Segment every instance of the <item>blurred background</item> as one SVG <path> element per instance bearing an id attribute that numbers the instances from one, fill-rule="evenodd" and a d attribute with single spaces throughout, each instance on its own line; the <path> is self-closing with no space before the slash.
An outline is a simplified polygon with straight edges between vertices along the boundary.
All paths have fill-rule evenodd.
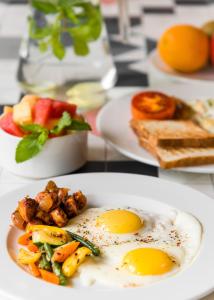
<path id="1" fill-rule="evenodd" d="M 208 0 L 118 0 L 101 0 L 101 6 L 102 12 L 106 26 L 107 34 L 103 37 L 108 43 L 109 50 L 104 54 L 94 55 L 106 61 L 106 65 L 101 67 L 98 74 L 101 78 L 103 87 L 108 89 L 114 86 L 146 86 L 155 82 L 156 78 L 155 72 L 151 75 L 147 58 L 149 53 L 155 48 L 157 41 L 163 32 L 169 27 L 178 23 L 190 23 L 199 27 L 206 22 L 214 17 L 214 1 Z M 6 104 L 12 104 L 18 101 L 21 93 L 25 92 L 26 86 L 22 85 L 25 77 L 30 78 L 31 72 L 29 65 L 25 68 L 26 55 L 27 19 L 31 9 L 25 0 L 0 0 L 0 87 L 1 93 L 0 102 Z"/>

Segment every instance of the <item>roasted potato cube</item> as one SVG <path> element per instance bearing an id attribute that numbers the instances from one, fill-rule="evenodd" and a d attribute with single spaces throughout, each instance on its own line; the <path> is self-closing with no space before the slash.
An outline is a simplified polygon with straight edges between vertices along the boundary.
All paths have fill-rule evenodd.
<path id="1" fill-rule="evenodd" d="M 18 210 L 21 216 L 24 220 L 24 221 L 29 222 L 32 220 L 36 213 L 38 205 L 36 201 L 34 199 L 28 198 L 27 197 L 18 202 L 20 203 L 18 205 Z"/>
<path id="2" fill-rule="evenodd" d="M 38 204 L 39 204 L 39 208 L 44 211 L 48 213 L 53 205 L 54 200 L 52 198 L 48 192 L 41 192 L 39 193 L 38 193 L 35 199 Z"/>
<path id="3" fill-rule="evenodd" d="M 40 209 L 37 211 L 36 218 L 40 220 L 45 224 L 47 225 L 51 225 L 53 224 L 53 220 L 50 213 L 45 212 Z"/>
<path id="4" fill-rule="evenodd" d="M 59 205 L 59 202 L 58 198 L 57 193 L 53 192 L 49 193 L 50 192 L 42 192 L 38 193 L 35 199 L 38 204 L 39 204 L 39 208 L 45 212 L 49 212 L 55 208 Z"/>
<path id="5" fill-rule="evenodd" d="M 12 222 L 14 225 L 15 226 L 20 229 L 23 230 L 24 230 L 27 224 L 20 214 L 18 210 L 16 210 L 12 213 L 11 218 Z"/>
<path id="6" fill-rule="evenodd" d="M 85 195 L 80 191 L 76 192 L 73 195 L 75 201 L 77 206 L 78 210 L 82 210 L 85 207 L 87 203 L 87 199 Z"/>
<path id="7" fill-rule="evenodd" d="M 44 223 L 41 219 L 35 218 L 29 222 L 28 225 L 43 225 Z"/>
<path id="8" fill-rule="evenodd" d="M 58 207 L 59 208 L 54 209 L 50 214 L 54 222 L 57 226 L 62 227 L 66 225 L 68 221 L 68 218 L 66 214 L 63 210 L 64 209 L 62 209 Z"/>
<path id="9" fill-rule="evenodd" d="M 69 218 L 71 218 L 77 215 L 78 213 L 78 211 L 76 203 L 73 196 L 69 196 L 64 203 L 64 209 Z"/>
<path id="10" fill-rule="evenodd" d="M 59 188 L 58 191 L 58 198 L 61 203 L 64 203 L 66 200 L 68 196 L 68 193 L 69 189 L 65 188 Z"/>
<path id="11" fill-rule="evenodd" d="M 45 189 L 46 192 L 57 192 L 58 190 L 58 188 L 55 182 L 53 181 L 49 181 Z"/>

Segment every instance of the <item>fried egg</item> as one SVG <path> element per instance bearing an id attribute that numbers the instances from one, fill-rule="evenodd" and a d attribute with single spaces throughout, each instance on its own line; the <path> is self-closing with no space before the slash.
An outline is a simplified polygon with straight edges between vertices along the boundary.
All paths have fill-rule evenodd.
<path id="1" fill-rule="evenodd" d="M 95 284 L 107 286 L 128 287 L 143 286 L 158 281 L 163 278 L 176 274 L 191 264 L 197 253 L 201 243 L 202 231 L 200 223 L 192 215 L 176 210 L 172 210 L 170 215 L 160 215 L 134 208 L 127 207 L 125 208 L 90 208 L 72 220 L 69 224 L 66 229 L 80 235 L 89 240 L 99 247 L 101 252 L 100 257 L 89 257 L 86 262 L 80 266 L 74 280 L 78 282 L 80 280 L 83 285 L 90 285 Z"/>

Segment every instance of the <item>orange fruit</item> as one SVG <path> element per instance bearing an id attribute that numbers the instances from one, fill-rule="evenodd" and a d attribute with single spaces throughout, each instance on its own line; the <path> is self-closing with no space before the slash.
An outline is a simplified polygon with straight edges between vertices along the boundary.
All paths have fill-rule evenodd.
<path id="1" fill-rule="evenodd" d="M 174 69 L 183 72 L 190 73 L 198 70 L 204 67 L 208 63 L 209 57 L 209 39 L 207 35 L 200 29 L 196 27 L 189 25 L 177 25 L 168 29 L 161 37 L 158 44 L 158 51 L 160 55 L 164 62 Z"/>

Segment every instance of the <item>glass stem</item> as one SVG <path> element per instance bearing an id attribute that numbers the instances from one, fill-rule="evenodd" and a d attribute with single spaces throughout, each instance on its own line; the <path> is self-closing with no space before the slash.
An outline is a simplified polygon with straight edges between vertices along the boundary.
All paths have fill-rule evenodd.
<path id="1" fill-rule="evenodd" d="M 118 0 L 119 18 L 119 30 L 120 36 L 123 42 L 127 42 L 129 40 L 130 24 L 129 12 L 128 5 L 128 0 Z"/>

